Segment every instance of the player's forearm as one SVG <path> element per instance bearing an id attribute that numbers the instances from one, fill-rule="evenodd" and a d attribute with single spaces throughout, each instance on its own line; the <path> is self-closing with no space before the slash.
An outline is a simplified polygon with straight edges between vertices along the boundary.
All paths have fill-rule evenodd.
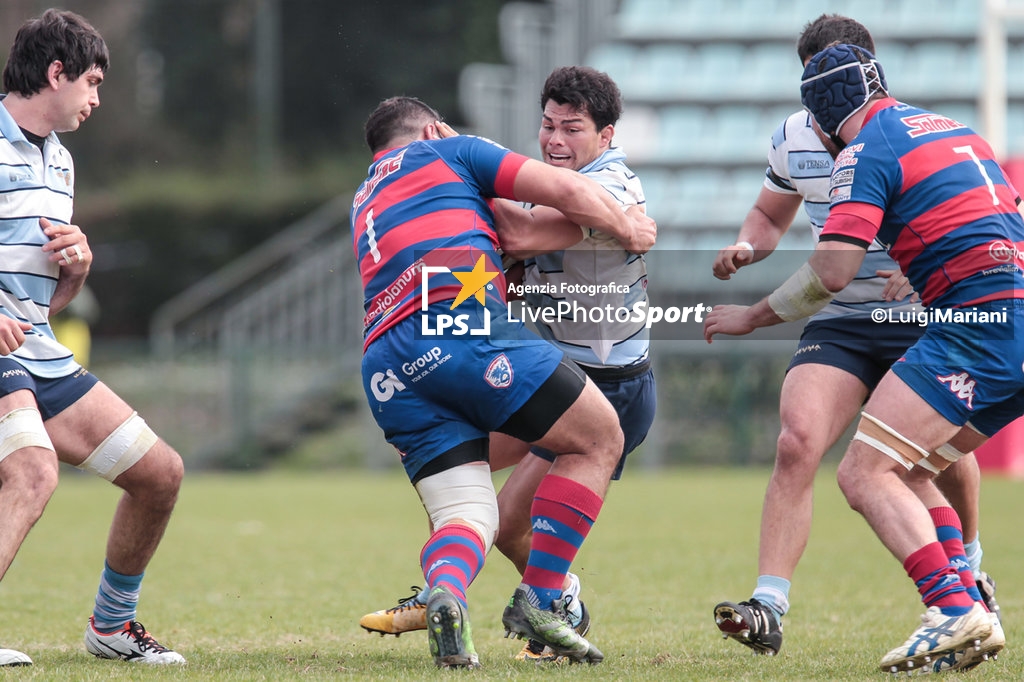
<path id="1" fill-rule="evenodd" d="M 64 309 L 75 297 L 82 289 L 85 283 L 87 277 L 87 273 L 75 274 L 68 273 L 66 270 L 62 270 L 50 302 L 49 314 L 52 315 L 57 313 Z"/>
<path id="2" fill-rule="evenodd" d="M 553 207 L 559 211 L 574 224 L 583 225 L 609 235 L 621 242 L 630 243 L 635 237 L 633 221 L 623 213 L 620 206 L 604 188 L 594 181 L 572 170 L 552 167 L 531 159 L 524 164 L 515 179 L 515 195 L 517 199 L 530 203 Z"/>
<path id="3" fill-rule="evenodd" d="M 758 261 L 764 259 L 773 252 L 788 229 L 788 225 L 780 225 L 774 221 L 756 205 L 749 212 L 742 225 L 736 243 L 749 243 L 753 250 L 753 261 Z"/>

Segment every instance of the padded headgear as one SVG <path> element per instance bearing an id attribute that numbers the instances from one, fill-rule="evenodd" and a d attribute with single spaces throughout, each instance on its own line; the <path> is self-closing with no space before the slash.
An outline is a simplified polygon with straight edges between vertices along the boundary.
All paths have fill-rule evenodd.
<path id="1" fill-rule="evenodd" d="M 812 57 L 804 70 L 801 83 L 801 102 L 815 119 L 822 131 L 834 138 L 838 137 L 839 130 L 846 121 L 866 104 L 872 95 L 879 92 L 887 95 L 887 87 L 883 70 L 872 53 L 863 48 L 848 44 L 837 44 L 826 48 Z"/>

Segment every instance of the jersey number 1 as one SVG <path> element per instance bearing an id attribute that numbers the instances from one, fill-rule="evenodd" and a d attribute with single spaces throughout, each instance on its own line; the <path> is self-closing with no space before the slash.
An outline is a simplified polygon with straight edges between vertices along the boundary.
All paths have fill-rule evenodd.
<path id="1" fill-rule="evenodd" d="M 955 153 L 968 155 L 974 162 L 985 181 L 993 200 L 993 205 L 998 206 L 1000 203 L 996 193 L 994 184 L 984 167 L 981 161 L 973 149 L 971 145 L 966 145 L 952 148 Z"/>

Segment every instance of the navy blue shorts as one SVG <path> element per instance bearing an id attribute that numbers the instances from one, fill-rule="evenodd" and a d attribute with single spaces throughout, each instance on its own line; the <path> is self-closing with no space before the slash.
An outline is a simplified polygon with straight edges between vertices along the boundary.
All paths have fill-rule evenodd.
<path id="1" fill-rule="evenodd" d="M 930 322 L 925 334 L 892 369 L 896 375 L 949 421 L 961 426 L 968 422 L 982 434 L 990 436 L 1024 413 L 1024 299 L 995 301 L 971 307 L 979 311 L 1006 313 L 1006 323 L 974 323 Z"/>
<path id="2" fill-rule="evenodd" d="M 612 480 L 620 480 L 627 456 L 643 442 L 653 423 L 656 411 L 657 395 L 655 378 L 649 362 L 647 362 L 645 371 L 636 376 L 618 379 L 609 377 L 615 371 L 607 372 L 600 370 L 587 372 L 601 391 L 613 406 L 619 418 L 619 423 L 624 435 L 624 447 L 622 455 L 612 476 Z M 554 461 L 556 454 L 543 448 L 535 447 L 530 450 L 534 455 L 549 461 Z"/>
<path id="3" fill-rule="evenodd" d="M 0 396 L 8 395 L 16 391 L 26 389 L 33 392 L 41 415 L 44 421 L 53 417 L 78 400 L 99 381 L 96 377 L 83 368 L 68 376 L 56 378 L 42 378 L 31 375 L 21 364 L 10 358 L 0 358 Z"/>
<path id="4" fill-rule="evenodd" d="M 836 367 L 856 377 L 871 391 L 895 362 L 924 334 L 926 328 L 917 324 L 901 323 L 877 324 L 864 318 L 835 317 L 830 319 L 809 322 L 805 327 L 787 370 L 802 364 L 815 364 Z"/>
<path id="5" fill-rule="evenodd" d="M 362 370 L 364 389 L 372 413 L 387 439 L 399 452 L 410 480 L 416 481 L 422 468 L 466 442 L 486 440 L 492 431 L 502 430 L 531 441 L 541 437 L 580 393 L 584 382 L 581 378 L 575 380 L 567 397 L 564 381 L 554 387 L 561 412 L 540 415 L 551 423 L 537 424 L 537 418 L 528 419 L 532 424 L 507 425 L 558 369 L 565 354 L 527 329 L 520 320 L 509 320 L 503 306 L 493 304 L 488 336 L 423 336 L 420 314 L 410 316 L 372 342 L 363 354 Z M 451 303 L 446 301 L 432 305 L 429 312 L 446 313 Z M 479 316 L 485 308 L 476 305 L 465 307 L 468 315 Z M 525 426 L 538 426 L 539 433 L 526 434 Z M 475 317 L 468 322 L 470 328 L 482 327 Z"/>

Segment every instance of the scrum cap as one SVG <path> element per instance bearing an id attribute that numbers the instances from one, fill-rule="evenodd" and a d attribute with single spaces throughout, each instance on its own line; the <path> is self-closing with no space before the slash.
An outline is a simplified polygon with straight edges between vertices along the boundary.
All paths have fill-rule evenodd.
<path id="1" fill-rule="evenodd" d="M 836 138 L 843 123 L 864 106 L 872 95 L 879 92 L 887 95 L 887 88 L 884 72 L 872 53 L 865 49 L 852 45 L 839 43 L 830 46 L 813 56 L 804 69 L 801 84 L 801 100 L 803 105 L 813 116 L 824 133 Z"/>

